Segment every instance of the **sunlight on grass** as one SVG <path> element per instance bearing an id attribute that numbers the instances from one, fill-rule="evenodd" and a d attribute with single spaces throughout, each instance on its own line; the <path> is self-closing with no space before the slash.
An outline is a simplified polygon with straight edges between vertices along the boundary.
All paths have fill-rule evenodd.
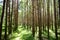
<path id="1" fill-rule="evenodd" d="M 21 26 L 19 26 L 18 31 L 20 32 L 13 32 L 13 33 L 10 39 L 13 40 L 33 40 L 32 32 L 29 30 L 25 29 Z"/>
<path id="2" fill-rule="evenodd" d="M 18 38 L 15 38 L 15 40 L 20 40 L 20 37 L 16 37 Z"/>
<path id="3" fill-rule="evenodd" d="M 17 32 L 13 32 L 12 35 L 9 36 L 9 39 L 12 40 L 34 40 L 34 38 L 33 38 L 31 30 L 28 30 L 22 26 L 20 26 L 19 25 L 18 30 L 15 31 Z M 49 37 L 50 35 L 50 40 L 51 40 L 55 39 L 55 35 L 54 30 L 53 32 L 50 28 L 49 30 L 49 35 L 50 33 Z M 46 28 L 46 31 L 42 32 L 42 34 L 43 38 L 47 38 L 48 36 L 48 30 Z M 35 39 L 38 39 L 38 33 L 39 33 L 38 31 L 36 35 L 35 33 Z M 3 34 L 4 34 L 4 33 L 3 32 Z M 58 34 L 58 36 L 59 36 L 59 35 Z"/>

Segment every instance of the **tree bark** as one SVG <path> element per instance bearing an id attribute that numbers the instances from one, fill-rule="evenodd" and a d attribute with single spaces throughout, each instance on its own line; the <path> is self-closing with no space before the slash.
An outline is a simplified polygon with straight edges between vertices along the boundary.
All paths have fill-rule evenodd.
<path id="1" fill-rule="evenodd" d="M 13 0 L 13 6 L 14 18 L 14 31 L 16 31 L 18 27 L 18 0 Z"/>
<path id="2" fill-rule="evenodd" d="M 34 0 L 32 0 L 32 32 L 34 38 L 35 36 L 35 32 L 34 21 Z"/>
<path id="3" fill-rule="evenodd" d="M 0 25 L 0 40 L 3 40 L 1 39 L 2 31 L 2 27 L 4 15 L 5 4 L 5 0 L 3 0 L 3 4 L 2 13 Z"/>
<path id="4" fill-rule="evenodd" d="M 38 21 L 39 31 L 39 35 L 38 33 L 39 37 L 39 40 L 42 40 L 42 25 L 41 22 L 42 24 L 41 20 L 42 22 L 41 17 L 41 4 L 42 0 L 38 0 Z"/>
<path id="5" fill-rule="evenodd" d="M 55 24 L 54 22 L 55 28 L 55 32 L 56 40 L 58 40 L 57 29 L 57 23 L 56 12 L 56 0 L 53 0 L 54 4 L 54 16 Z"/>
<path id="6" fill-rule="evenodd" d="M 5 37 L 4 35 L 5 39 L 6 40 L 7 40 L 7 20 L 8 8 L 8 0 L 6 0 L 6 12 L 5 23 Z"/>
<path id="7" fill-rule="evenodd" d="M 49 6 L 50 3 L 49 0 L 47 2 L 47 10 L 48 20 L 47 24 L 48 32 L 48 40 L 50 40 L 49 36 L 49 32 L 50 22 L 50 12 L 49 8 L 50 4 Z"/>

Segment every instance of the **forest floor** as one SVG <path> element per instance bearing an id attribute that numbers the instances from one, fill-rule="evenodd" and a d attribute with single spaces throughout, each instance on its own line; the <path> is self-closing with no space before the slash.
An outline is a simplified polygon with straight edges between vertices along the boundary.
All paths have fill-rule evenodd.
<path id="1" fill-rule="evenodd" d="M 19 26 L 18 29 L 19 30 L 17 30 L 10 35 L 9 34 L 9 39 L 12 40 L 38 40 L 39 36 L 38 38 L 38 29 L 37 32 L 35 34 L 35 39 L 32 35 L 32 33 L 30 29 L 26 30 L 28 29 L 22 26 Z M 48 39 L 47 35 L 48 37 L 48 32 L 46 28 L 46 32 L 45 30 L 42 34 L 42 39 L 44 40 L 48 40 Z M 55 40 L 55 34 L 52 30 L 48 30 L 50 31 L 49 35 L 50 34 L 49 38 L 50 36 L 50 40 Z M 60 35 L 59 38 L 60 40 Z M 4 31 L 4 30 L 3 29 L 3 31 Z M 60 32 L 60 31 L 59 30 L 59 32 Z M 3 33 L 4 35 L 4 32 Z"/>

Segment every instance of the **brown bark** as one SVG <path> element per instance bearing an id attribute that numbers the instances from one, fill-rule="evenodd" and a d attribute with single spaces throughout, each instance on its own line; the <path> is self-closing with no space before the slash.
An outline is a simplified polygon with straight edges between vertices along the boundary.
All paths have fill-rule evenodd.
<path id="1" fill-rule="evenodd" d="M 11 34 L 12 32 L 11 22 L 11 18 L 10 20 L 11 16 L 10 11 L 11 13 L 10 8 L 10 0 L 8 2 L 8 8 L 7 6 L 8 10 L 8 16 L 7 14 L 8 25 L 7 24 L 8 28 L 8 34 Z"/>
<path id="2" fill-rule="evenodd" d="M 55 32 L 56 40 L 58 40 L 57 29 L 57 23 L 56 12 L 56 0 L 53 0 L 54 4 L 54 16 L 55 24 L 54 22 L 55 28 Z"/>
<path id="3" fill-rule="evenodd" d="M 35 32 L 34 21 L 34 0 L 32 0 L 32 32 L 34 38 L 35 36 Z"/>
<path id="4" fill-rule="evenodd" d="M 18 26 L 18 0 L 13 0 L 13 6 L 14 18 L 14 31 L 17 30 Z"/>
<path id="5" fill-rule="evenodd" d="M 41 4 L 42 0 L 38 0 L 38 22 L 39 32 L 38 36 L 39 34 L 39 40 L 42 40 L 42 25 L 41 22 L 42 24 L 41 15 L 41 7 L 42 5 Z"/>

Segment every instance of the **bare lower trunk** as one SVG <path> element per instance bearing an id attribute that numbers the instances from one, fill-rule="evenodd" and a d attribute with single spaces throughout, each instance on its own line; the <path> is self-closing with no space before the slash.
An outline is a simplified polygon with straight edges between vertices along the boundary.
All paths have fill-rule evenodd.
<path id="1" fill-rule="evenodd" d="M 3 0 L 3 6 L 1 18 L 0 27 L 0 40 L 1 40 L 2 31 L 2 27 L 4 15 L 5 4 L 5 0 Z"/>

